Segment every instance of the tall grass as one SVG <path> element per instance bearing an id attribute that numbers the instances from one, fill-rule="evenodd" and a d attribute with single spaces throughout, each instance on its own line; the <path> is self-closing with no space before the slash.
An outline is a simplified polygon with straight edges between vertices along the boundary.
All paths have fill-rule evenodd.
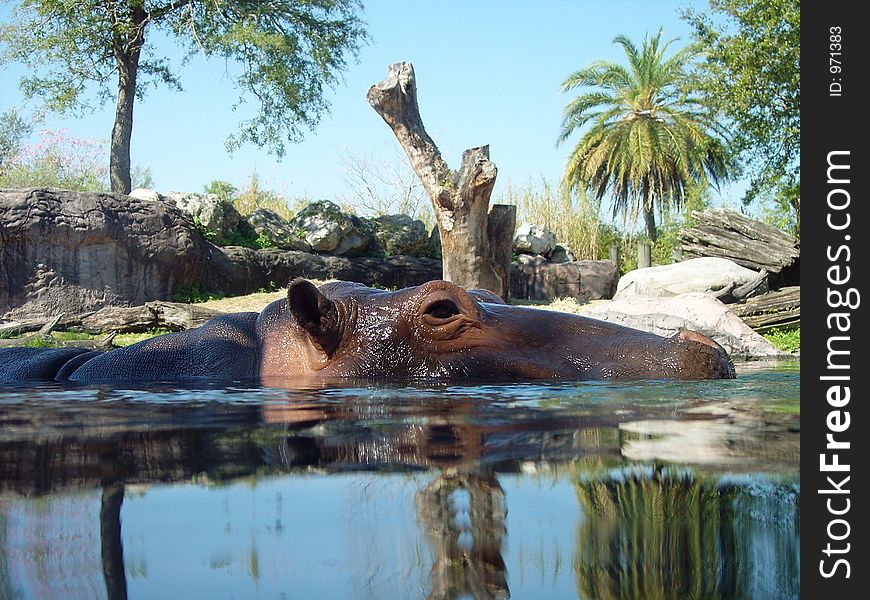
<path id="1" fill-rule="evenodd" d="M 552 185 L 542 177 L 538 182 L 530 181 L 519 187 L 509 185 L 507 191 L 500 196 L 497 202 L 517 206 L 517 218 L 518 224 L 526 222 L 542 225 L 554 233 L 558 241 L 569 245 L 576 258 L 594 260 L 608 258 L 610 244 L 619 243 L 620 236 L 614 227 L 603 222 L 600 217 L 600 204 L 584 193 L 575 196 L 558 186 Z"/>
<path id="2" fill-rule="evenodd" d="M 582 190 L 573 194 L 541 177 L 538 181 L 531 180 L 522 186 L 515 187 L 509 184 L 507 191 L 501 194 L 495 202 L 516 205 L 518 225 L 527 222 L 542 225 L 554 233 L 559 243 L 567 243 L 577 260 L 598 260 L 610 258 L 611 248 L 615 248 L 619 254 L 620 272 L 624 273 L 637 268 L 637 242 L 649 243 L 644 233 L 623 231 L 613 223 L 603 219 L 601 202 Z M 690 210 L 701 210 L 708 204 L 709 194 L 700 188 L 688 190 L 686 206 L 682 214 L 669 210 L 659 216 L 658 239 L 652 246 L 653 264 L 670 264 L 673 260 L 673 249 L 679 245 L 679 230 L 691 226 Z"/>

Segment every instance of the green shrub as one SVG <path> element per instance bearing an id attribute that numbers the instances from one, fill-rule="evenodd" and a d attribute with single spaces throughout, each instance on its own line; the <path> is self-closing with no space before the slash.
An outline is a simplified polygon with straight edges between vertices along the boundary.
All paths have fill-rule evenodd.
<path id="1" fill-rule="evenodd" d="M 176 286 L 173 292 L 172 298 L 174 302 L 191 303 L 199 303 L 223 298 L 227 295 L 222 292 L 213 292 L 202 290 L 198 285 L 190 285 L 188 286 Z"/>
<path id="2" fill-rule="evenodd" d="M 786 330 L 779 328 L 774 328 L 762 335 L 769 341 L 769 342 L 782 351 L 793 353 L 800 350 L 800 327 Z"/>

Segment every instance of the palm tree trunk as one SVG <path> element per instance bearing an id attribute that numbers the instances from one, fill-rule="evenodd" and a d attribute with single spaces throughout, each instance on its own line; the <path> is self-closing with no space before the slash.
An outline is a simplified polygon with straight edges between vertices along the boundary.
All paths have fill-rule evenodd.
<path id="1" fill-rule="evenodd" d="M 650 206 L 648 207 L 644 207 L 643 211 L 646 230 L 647 235 L 651 243 L 655 244 L 657 237 L 657 231 L 655 222 L 654 207 Z"/>

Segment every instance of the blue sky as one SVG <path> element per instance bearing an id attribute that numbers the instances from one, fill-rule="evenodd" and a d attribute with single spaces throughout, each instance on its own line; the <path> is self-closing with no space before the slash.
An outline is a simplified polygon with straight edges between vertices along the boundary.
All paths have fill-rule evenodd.
<path id="1" fill-rule="evenodd" d="M 417 76 L 419 104 L 425 126 L 451 167 L 456 168 L 463 149 L 488 143 L 499 172 L 494 198 L 507 189 L 543 177 L 553 182 L 559 179 L 572 143 L 556 147 L 562 109 L 571 97 L 560 93 L 559 85 L 569 73 L 597 59 L 621 60 L 625 53 L 611 42 L 620 33 L 640 42 L 645 34 L 663 28 L 665 37 L 689 41 L 690 29 L 678 16 L 687 5 L 706 7 L 705 2 L 682 0 L 543 0 L 539 1 L 451 0 L 434 2 L 383 0 L 368 0 L 364 14 L 371 40 L 344 74 L 344 82 L 328 94 L 332 109 L 302 143 L 288 146 L 286 156 L 281 161 L 250 145 L 228 155 L 223 141 L 235 128 L 240 116 L 230 109 L 237 97 L 222 61 L 195 60 L 180 69 L 184 92 L 152 88 L 135 108 L 132 150 L 132 164 L 150 167 L 158 191 L 200 191 L 210 180 L 223 179 L 241 188 L 256 168 L 263 185 L 288 197 L 335 198 L 347 195 L 342 157 L 349 152 L 381 160 L 396 160 L 398 144 L 389 128 L 366 102 L 366 89 L 383 79 L 389 64 L 404 60 L 413 62 Z M 108 139 L 115 107 L 109 106 L 83 118 L 48 116 L 44 128 L 66 128 L 72 137 Z M 16 84 L 21 71 L 13 67 L 0 72 L 0 112 L 20 102 Z M 172 59 L 180 58 L 180 49 L 163 42 L 159 47 Z M 737 199 L 739 184 L 722 190 L 722 197 Z M 0 17 L 5 19 L 9 10 L 3 6 Z"/>

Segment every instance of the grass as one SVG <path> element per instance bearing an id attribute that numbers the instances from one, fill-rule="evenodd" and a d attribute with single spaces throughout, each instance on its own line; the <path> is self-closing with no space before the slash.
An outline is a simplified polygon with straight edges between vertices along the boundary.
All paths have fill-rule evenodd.
<path id="1" fill-rule="evenodd" d="M 786 330 L 775 328 L 762 335 L 773 345 L 781 350 L 791 353 L 800 352 L 800 328 L 798 328 Z"/>

